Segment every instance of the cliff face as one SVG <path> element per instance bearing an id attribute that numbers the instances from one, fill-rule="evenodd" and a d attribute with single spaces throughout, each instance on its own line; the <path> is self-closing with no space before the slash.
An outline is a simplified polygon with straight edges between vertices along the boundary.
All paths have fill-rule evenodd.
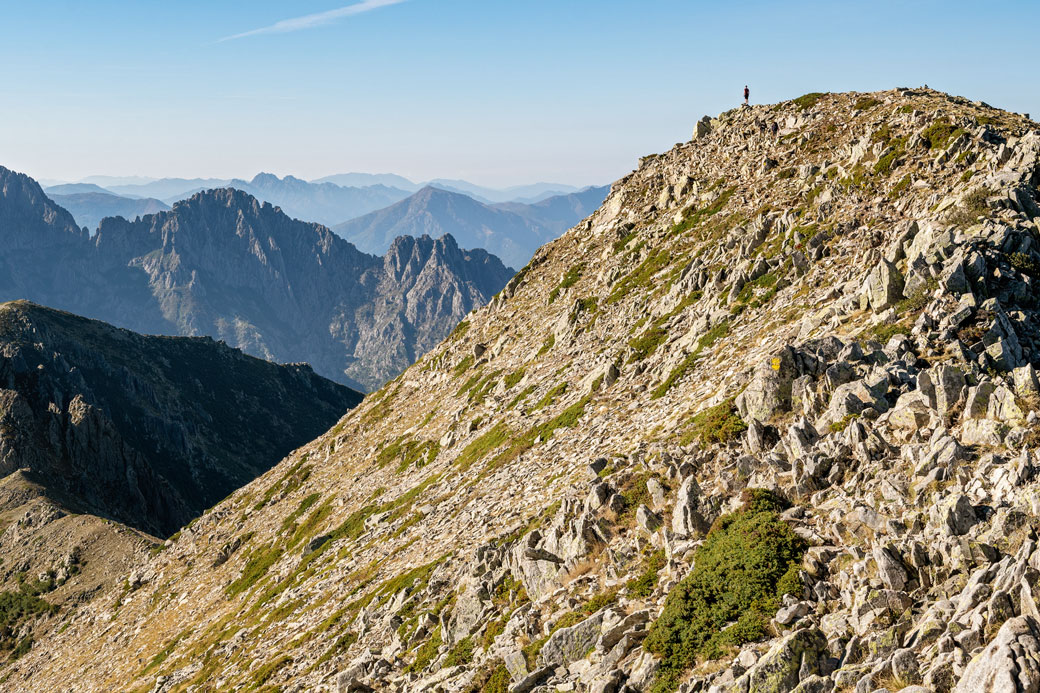
<path id="1" fill-rule="evenodd" d="M 245 355 L 209 339 L 145 337 L 95 321 L 27 303 L 10 303 L 0 306 L 0 464 L 0 477 L 24 469 L 35 481 L 69 502 L 73 509 L 113 519 L 154 535 L 167 536 L 240 486 L 267 470 L 292 449 L 326 430 L 344 412 L 361 401 L 360 394 L 319 377 L 306 366 L 277 366 Z"/>
<path id="2" fill-rule="evenodd" d="M 2 232 L 14 238 L 12 245 L 0 249 L 0 261 L 12 266 L 11 279 L 0 286 L 0 300 L 31 299 L 146 333 L 214 336 L 258 356 L 284 362 L 307 361 L 322 375 L 362 388 L 376 387 L 398 373 L 442 337 L 473 308 L 485 304 L 512 274 L 495 258 L 481 251 L 460 251 L 452 239 L 410 244 L 405 259 L 395 249 L 384 258 L 364 254 L 320 225 L 296 221 L 243 192 L 224 188 L 197 194 L 168 211 L 128 221 L 119 217 L 104 219 L 93 239 L 82 234 L 64 211 L 49 202 L 32 180 L 8 173 L 7 177 L 20 183 L 17 194 L 0 198 L 0 210 L 7 210 Z M 406 263 L 411 271 L 395 273 L 391 269 Z"/>
<path id="3" fill-rule="evenodd" d="M 918 683 L 933 691 L 994 691 L 1040 680 L 1036 516 L 1040 390 L 1033 361 L 1040 337 L 1037 297 L 1040 129 L 1028 119 L 935 91 L 902 89 L 870 94 L 812 94 L 781 104 L 734 110 L 697 123 L 693 140 L 642 160 L 590 218 L 542 249 L 490 304 L 471 315 L 445 340 L 320 437 L 214 508 L 136 569 L 133 589 L 109 592 L 70 617 L 50 616 L 57 630 L 8 670 L 7 690 L 53 690 L 74 675 L 82 691 L 262 688 L 365 691 L 757 691 L 898 690 Z"/>

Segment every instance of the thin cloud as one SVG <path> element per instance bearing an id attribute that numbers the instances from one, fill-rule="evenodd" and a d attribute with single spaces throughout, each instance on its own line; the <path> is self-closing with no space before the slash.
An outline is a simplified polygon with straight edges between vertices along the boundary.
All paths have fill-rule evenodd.
<path id="1" fill-rule="evenodd" d="M 230 41 L 252 36 L 300 31 L 324 25 L 343 18 L 367 12 L 387 6 L 401 3 L 406 0 L 363 0 L 355 4 L 327 11 L 279 21 L 269 26 L 221 38 L 218 42 Z"/>

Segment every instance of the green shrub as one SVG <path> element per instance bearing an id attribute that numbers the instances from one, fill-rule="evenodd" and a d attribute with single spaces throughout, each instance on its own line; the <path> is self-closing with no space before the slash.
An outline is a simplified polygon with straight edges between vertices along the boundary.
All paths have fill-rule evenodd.
<path id="1" fill-rule="evenodd" d="M 958 137 L 965 132 L 963 129 L 954 127 L 950 122 L 948 118 L 944 116 L 938 119 L 931 125 L 921 133 L 922 142 L 928 149 L 945 149 L 950 142 Z"/>
<path id="2" fill-rule="evenodd" d="M 715 406 L 698 413 L 692 417 L 690 427 L 682 442 L 686 444 L 695 439 L 706 445 L 714 443 L 727 443 L 734 439 L 747 429 L 747 425 L 740 417 L 734 405 L 734 399 L 730 398 Z"/>
<path id="3" fill-rule="evenodd" d="M 796 572 L 807 546 L 778 515 L 788 505 L 782 498 L 766 490 L 746 490 L 743 507 L 738 512 L 717 519 L 705 541 L 695 552 L 692 571 L 668 595 L 661 616 L 651 627 L 644 645 L 647 650 L 662 657 L 660 674 L 652 689 L 653 693 L 665 693 L 675 689 L 682 674 L 700 658 L 715 659 L 728 649 L 762 637 L 769 619 L 777 612 L 784 590 L 792 589 L 794 582 L 789 575 Z"/>
<path id="4" fill-rule="evenodd" d="M 610 588 L 593 596 L 584 604 L 580 608 L 581 613 L 588 615 L 592 615 L 601 609 L 613 603 L 617 600 L 618 588 Z"/>
<path id="5" fill-rule="evenodd" d="M 851 422 L 860 416 L 857 414 L 847 414 L 841 419 L 835 422 L 831 423 L 829 427 L 832 432 L 843 432 Z"/>
<path id="6" fill-rule="evenodd" d="M 466 637 L 459 641 L 449 652 L 441 668 L 463 665 L 472 662 L 473 656 L 474 645 L 471 637 Z"/>
<path id="7" fill-rule="evenodd" d="M 660 570 L 666 565 L 666 556 L 663 549 L 657 549 L 647 558 L 644 571 L 637 577 L 627 581 L 626 586 L 631 597 L 649 598 L 657 584 Z"/>
<path id="8" fill-rule="evenodd" d="M 793 100 L 794 105 L 801 110 L 805 110 L 811 108 L 826 95 L 826 93 L 813 92 L 804 95 Z"/>
<path id="9" fill-rule="evenodd" d="M 507 693 L 511 684 L 511 677 L 508 670 L 503 663 L 499 663 L 494 669 L 490 676 L 481 689 L 481 693 Z"/>
<path id="10" fill-rule="evenodd" d="M 1009 262 L 1015 269 L 1024 274 L 1034 277 L 1040 275 L 1040 267 L 1034 257 L 1030 253 L 1016 252 L 1009 255 Z"/>
<path id="11" fill-rule="evenodd" d="M 872 97 L 861 97 L 854 103 L 854 110 L 868 110 L 881 103 L 879 100 Z"/>

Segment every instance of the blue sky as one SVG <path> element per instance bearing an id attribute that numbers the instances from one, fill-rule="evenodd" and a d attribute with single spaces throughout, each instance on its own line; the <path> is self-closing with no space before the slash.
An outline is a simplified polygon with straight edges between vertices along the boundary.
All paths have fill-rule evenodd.
<path id="1" fill-rule="evenodd" d="M 310 178 L 346 171 L 395 172 L 418 180 L 448 176 L 496 186 L 546 180 L 577 184 L 604 183 L 631 171 L 640 155 L 663 150 L 687 138 L 696 119 L 735 106 L 746 82 L 756 102 L 773 102 L 811 91 L 869 90 L 924 84 L 1040 118 L 1036 40 L 1040 4 L 1034 0 L 817 2 L 702 2 L 698 0 L 589 0 L 505 2 L 501 0 L 359 0 L 386 4 L 324 22 L 301 21 L 294 31 L 259 33 L 221 40 L 297 18 L 353 6 L 351 0 L 202 0 L 40 1 L 0 5 L 0 100 L 0 164 L 43 178 L 73 180 L 90 174 L 172 176 L 249 176 L 261 170 Z"/>

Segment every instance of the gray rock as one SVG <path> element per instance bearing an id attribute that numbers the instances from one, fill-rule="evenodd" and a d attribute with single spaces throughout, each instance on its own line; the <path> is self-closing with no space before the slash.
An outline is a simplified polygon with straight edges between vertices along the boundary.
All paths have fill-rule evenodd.
<path id="1" fill-rule="evenodd" d="M 671 526 L 673 533 L 684 537 L 708 531 L 708 520 L 702 515 L 702 492 L 694 476 L 689 476 L 680 487 L 675 507 L 673 511 Z"/>
<path id="2" fill-rule="evenodd" d="M 878 571 L 879 577 L 888 589 L 902 591 L 908 582 L 908 577 L 905 567 L 892 548 L 875 545 L 873 549 L 873 555 Z"/>
<path id="3" fill-rule="evenodd" d="M 662 524 L 662 520 L 660 516 L 644 504 L 640 504 L 636 511 L 636 521 L 638 526 L 644 531 L 648 533 L 654 533 Z"/>
<path id="4" fill-rule="evenodd" d="M 788 347 L 756 369 L 748 386 L 735 400 L 735 405 L 744 420 L 756 419 L 767 422 L 775 413 L 791 409 L 792 382 L 799 375 L 794 350 Z"/>
<path id="5" fill-rule="evenodd" d="M 978 520 L 971 503 L 967 496 L 963 494 L 957 494 L 956 496 L 941 500 L 933 511 L 933 513 L 944 532 L 947 536 L 961 536 L 968 533 Z"/>
<path id="6" fill-rule="evenodd" d="M 870 272 L 863 287 L 861 301 L 861 309 L 872 308 L 876 313 L 893 306 L 903 298 L 904 280 L 902 273 L 898 270 L 894 264 L 883 258 L 880 263 Z"/>
<path id="7" fill-rule="evenodd" d="M 1030 616 L 1021 616 L 1010 619 L 1001 627 L 993 641 L 976 657 L 969 663 L 953 693 L 1037 693 L 1040 689 L 1040 625 Z"/>
<path id="8" fill-rule="evenodd" d="M 594 646 L 601 635 L 601 627 L 606 611 L 602 610 L 575 625 L 557 630 L 545 643 L 540 651 L 538 661 L 541 666 L 550 666 L 554 667 L 567 664 L 571 662 L 585 657 L 590 649 Z"/>
<path id="9" fill-rule="evenodd" d="M 789 693 L 800 683 L 801 678 L 820 673 L 821 658 L 825 658 L 827 651 L 827 641 L 822 632 L 815 628 L 810 628 L 797 631 L 785 636 L 766 653 L 747 671 L 748 693 Z"/>

